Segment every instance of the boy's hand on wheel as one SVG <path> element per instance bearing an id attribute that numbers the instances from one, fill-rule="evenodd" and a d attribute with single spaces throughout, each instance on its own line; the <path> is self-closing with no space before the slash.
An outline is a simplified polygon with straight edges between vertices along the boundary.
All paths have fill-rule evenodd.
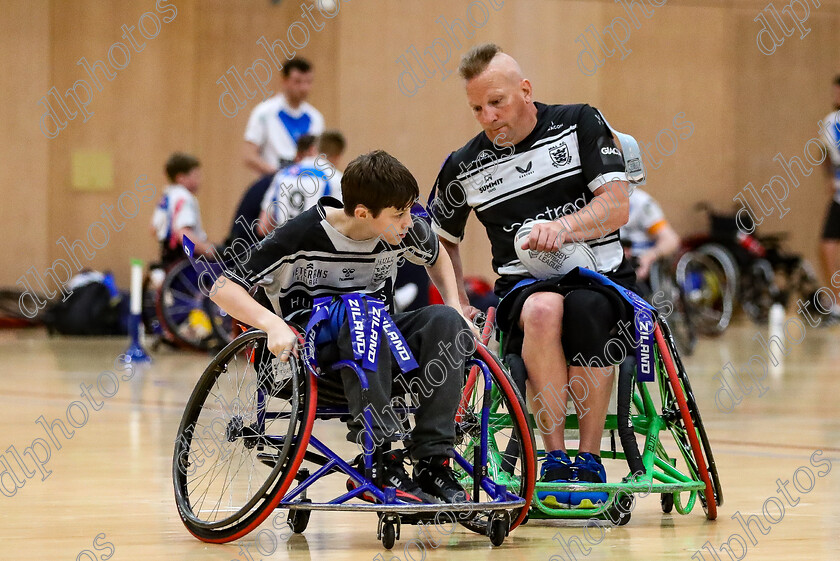
<path id="1" fill-rule="evenodd" d="M 268 341 L 267 345 L 269 350 L 283 362 L 287 362 L 291 357 L 297 343 L 297 337 L 284 321 L 278 317 L 278 321 L 266 330 Z"/>

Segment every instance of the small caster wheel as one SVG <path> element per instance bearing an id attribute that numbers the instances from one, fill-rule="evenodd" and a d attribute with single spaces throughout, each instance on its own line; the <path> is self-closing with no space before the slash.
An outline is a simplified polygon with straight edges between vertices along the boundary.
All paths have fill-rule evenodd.
<path id="1" fill-rule="evenodd" d="M 396 532 L 394 524 L 390 522 L 383 522 L 382 526 L 381 539 L 384 549 L 391 550 L 395 544 L 396 538 Z"/>
<path id="2" fill-rule="evenodd" d="M 507 532 L 506 521 L 502 518 L 494 518 L 489 524 L 488 536 L 490 539 L 492 545 L 497 547 L 502 545 L 505 539 Z"/>
<path id="3" fill-rule="evenodd" d="M 606 514 L 611 523 L 617 526 L 622 526 L 627 524 L 630 520 L 635 501 L 635 497 L 631 494 L 630 495 L 619 493 L 616 497 L 613 504 L 606 510 Z"/>
<path id="4" fill-rule="evenodd" d="M 674 499 L 673 494 L 667 493 L 662 493 L 660 499 L 662 511 L 665 513 L 671 513 L 673 509 L 674 505 Z"/>
<path id="5" fill-rule="evenodd" d="M 504 515 L 492 514 L 488 520 L 486 533 L 490 540 L 492 545 L 497 547 L 501 546 L 509 532 L 509 519 Z"/>
<path id="6" fill-rule="evenodd" d="M 528 514 L 527 513 L 521 524 L 521 525 L 525 526 L 524 525 L 528 524 L 528 523 L 530 519 L 530 515 Z"/>
<path id="7" fill-rule="evenodd" d="M 299 534 L 303 533 L 307 527 L 312 512 L 309 510 L 294 509 L 289 511 L 287 522 L 294 533 Z M 311 503 L 311 500 L 303 498 L 302 503 Z"/>

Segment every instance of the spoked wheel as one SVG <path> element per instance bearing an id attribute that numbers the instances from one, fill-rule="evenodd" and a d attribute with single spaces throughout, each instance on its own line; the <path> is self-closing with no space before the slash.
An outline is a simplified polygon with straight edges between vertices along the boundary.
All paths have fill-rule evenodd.
<path id="1" fill-rule="evenodd" d="M 157 295 L 156 306 L 158 316 L 167 335 L 179 345 L 200 350 L 218 349 L 225 344 L 225 339 L 219 337 L 213 325 L 211 314 L 221 311 L 214 305 L 208 306 L 209 297 L 202 293 L 198 283 L 199 274 L 187 259 L 174 263 L 167 272 L 161 288 Z"/>
<path id="2" fill-rule="evenodd" d="M 688 467 L 690 477 L 705 483 L 705 490 L 698 493 L 702 505 L 708 519 L 713 520 L 717 517 L 717 506 L 723 505 L 723 496 L 718 473 L 707 435 L 687 376 L 673 345 L 673 341 L 666 325 L 659 323 L 654 332 L 660 352 L 658 359 L 667 374 L 659 377 L 663 417 L 679 448 L 681 455 Z"/>
<path id="3" fill-rule="evenodd" d="M 668 323 L 672 330 L 679 351 L 689 357 L 693 352 L 697 342 L 697 334 L 692 318 L 691 307 L 685 292 L 677 282 L 675 278 L 675 272 L 669 267 L 664 266 L 660 262 L 656 262 L 651 268 L 650 274 L 652 289 L 655 295 L 661 291 L 666 298 L 662 305 L 657 305 L 657 298 L 652 298 L 652 304 L 656 306 L 661 315 L 666 316 Z M 665 305 L 670 305 L 670 310 L 665 310 Z"/>
<path id="4" fill-rule="evenodd" d="M 237 539 L 257 527 L 277 505 L 292 482 L 305 453 L 315 416 L 316 392 L 313 380 L 300 361 L 293 358 L 289 363 L 281 363 L 266 350 L 266 334 L 253 329 L 245 333 L 224 348 L 213 360 L 202 375 L 187 404 L 176 438 L 173 463 L 173 477 L 176 501 L 181 518 L 189 531 L 202 541 L 222 543 Z"/>
<path id="5" fill-rule="evenodd" d="M 506 485 L 508 492 L 525 499 L 528 504 L 511 512 L 509 517 L 498 511 L 481 511 L 480 505 L 476 505 L 476 510 L 466 518 L 459 513 L 458 522 L 475 533 L 489 535 L 493 539 L 503 539 L 507 532 L 517 527 L 526 518 L 536 479 L 536 461 L 534 437 L 528 426 L 524 402 L 509 375 L 499 361 L 481 344 L 477 342 L 474 357 L 487 365 L 492 379 L 492 389 L 485 392 L 484 377 L 473 370 L 467 380 L 461 404 L 456 417 L 456 452 L 473 464 L 473 470 L 479 470 L 494 483 Z M 456 472 L 461 482 L 472 496 L 472 500 L 478 502 L 484 492 L 476 490 L 475 479 L 456 466 Z M 482 438 L 482 417 L 484 413 L 487 423 L 487 462 L 482 467 L 480 458 L 475 458 Z M 500 519 L 508 526 L 504 534 L 499 534 Z"/>
<path id="6" fill-rule="evenodd" d="M 733 314 L 736 290 L 738 283 L 738 274 L 734 260 L 729 252 L 719 244 L 706 244 L 693 251 L 686 252 L 679 260 L 676 269 L 676 280 L 686 297 L 695 325 L 700 332 L 709 335 L 719 335 L 728 327 Z"/>

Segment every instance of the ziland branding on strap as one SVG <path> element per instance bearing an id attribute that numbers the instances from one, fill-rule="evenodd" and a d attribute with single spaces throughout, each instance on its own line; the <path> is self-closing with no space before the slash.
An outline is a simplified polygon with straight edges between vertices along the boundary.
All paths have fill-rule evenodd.
<path id="1" fill-rule="evenodd" d="M 638 345 L 635 350 L 638 368 L 637 375 L 637 380 L 641 382 L 654 382 L 654 373 L 652 352 L 654 343 L 654 321 L 655 309 L 632 291 L 615 283 L 603 275 L 585 268 L 579 268 L 580 276 L 596 281 L 600 284 L 612 287 L 627 301 L 634 307 L 634 325 L 635 333 L 638 338 Z"/>
<path id="2" fill-rule="evenodd" d="M 345 308 L 350 331 L 354 360 L 361 361 L 364 370 L 372 371 L 376 369 L 380 347 L 381 335 L 383 331 L 393 354 L 402 372 L 406 373 L 419 367 L 404 339 L 381 301 L 361 294 L 352 293 L 339 296 Z M 312 312 L 306 330 L 304 356 L 313 372 L 319 373 L 314 356 L 315 344 L 319 329 L 323 328 L 322 323 L 329 318 L 329 309 L 334 300 L 332 296 L 315 299 Z"/>

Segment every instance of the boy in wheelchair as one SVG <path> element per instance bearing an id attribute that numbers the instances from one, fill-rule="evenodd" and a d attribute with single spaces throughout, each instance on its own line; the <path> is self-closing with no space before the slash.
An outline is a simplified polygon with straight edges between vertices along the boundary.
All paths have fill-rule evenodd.
<path id="1" fill-rule="evenodd" d="M 416 180 L 400 162 L 381 150 L 358 156 L 347 167 L 341 182 L 344 203 L 329 197 L 322 198 L 317 205 L 281 225 L 254 247 L 241 266 L 226 271 L 213 285 L 212 300 L 237 319 L 266 332 L 269 350 L 285 362 L 298 352 L 298 339 L 286 321 L 303 325 L 320 305 L 328 306 L 328 320 L 315 338 L 317 359 L 323 366 L 354 357 L 355 336 L 360 333 L 345 319 L 358 311 L 343 308 L 348 294 L 368 313 L 382 301 L 420 368 L 406 368 L 405 358 L 396 357 L 405 375 L 420 378 L 414 426 L 405 450 L 390 450 L 390 446 L 404 430 L 389 412 L 394 373 L 386 342 L 393 334 L 385 330 L 381 351 L 365 369 L 369 384 L 368 399 L 373 411 L 371 431 L 382 466 L 374 478 L 378 485 L 395 487 L 399 499 L 407 503 L 461 502 L 470 498 L 457 481 L 449 463 L 455 439 L 455 417 L 461 395 L 465 358 L 462 353 L 451 353 L 442 361 L 440 349 L 448 348 L 466 328 L 459 301 L 453 267 L 446 252 L 440 252 L 438 238 L 425 221 L 412 215 L 409 209 L 420 194 Z M 425 266 L 447 305 L 430 306 L 411 312 L 393 313 L 394 280 L 401 258 Z M 348 424 L 348 441 L 358 442 L 363 427 L 363 395 L 359 378 L 351 368 L 343 367 L 339 372 L 352 419 Z M 256 301 L 247 291 L 259 284 L 273 309 L 268 309 Z M 432 362 L 444 372 L 443 380 L 426 383 Z M 414 463 L 413 476 L 409 476 L 403 464 L 407 452 Z M 351 490 L 361 483 L 350 480 L 347 487 Z M 331 301 L 315 300 L 331 296 Z"/>

